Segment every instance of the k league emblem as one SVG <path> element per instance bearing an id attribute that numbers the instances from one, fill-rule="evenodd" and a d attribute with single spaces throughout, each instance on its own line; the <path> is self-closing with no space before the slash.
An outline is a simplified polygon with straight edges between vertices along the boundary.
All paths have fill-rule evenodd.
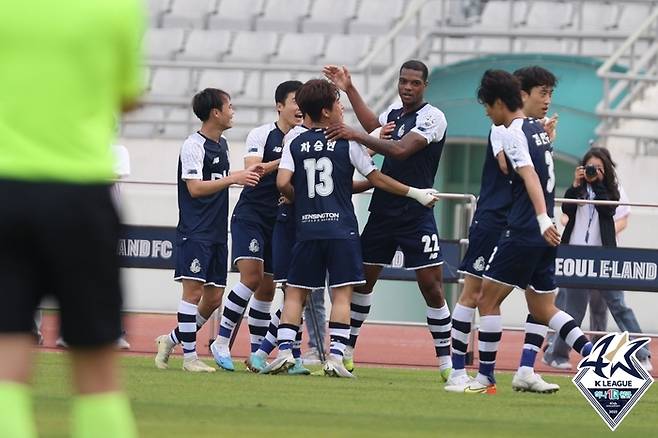
<path id="1" fill-rule="evenodd" d="M 653 383 L 653 378 L 641 367 L 635 356 L 636 351 L 649 342 L 650 338 L 639 338 L 629 341 L 628 332 L 608 334 L 599 340 L 594 346 L 590 355 L 579 362 L 577 375 L 573 378 L 573 382 L 613 432 Z"/>
<path id="2" fill-rule="evenodd" d="M 259 244 L 257 240 L 256 239 L 252 239 L 251 241 L 248 249 L 253 253 L 257 253 L 259 250 Z"/>

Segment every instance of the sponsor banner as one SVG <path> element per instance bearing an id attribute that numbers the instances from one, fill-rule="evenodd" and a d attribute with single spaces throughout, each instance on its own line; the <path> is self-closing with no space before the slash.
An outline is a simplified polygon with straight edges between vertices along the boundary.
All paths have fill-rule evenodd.
<path id="1" fill-rule="evenodd" d="M 607 248 L 563 245 L 559 247 L 556 262 L 556 280 L 559 287 L 653 291 L 658 291 L 658 251 L 654 250 L 626 248 Z M 175 228 L 171 227 L 137 226 L 127 225 L 123 227 L 117 250 L 122 267 L 160 269 L 174 269 L 175 261 Z M 455 283 L 459 278 L 457 271 L 461 258 L 461 247 L 457 240 L 444 240 L 439 243 L 444 260 L 443 267 L 444 282 Z M 398 280 L 415 280 L 415 271 L 404 270 L 404 256 L 399 250 L 395 255 L 391 266 L 383 269 L 381 279 Z"/>

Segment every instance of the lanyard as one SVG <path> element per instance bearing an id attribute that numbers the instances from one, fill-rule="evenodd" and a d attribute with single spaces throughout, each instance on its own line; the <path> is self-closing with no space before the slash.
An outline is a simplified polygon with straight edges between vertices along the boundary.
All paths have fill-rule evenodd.
<path id="1" fill-rule="evenodd" d="M 594 215 L 596 211 L 595 206 L 592 204 L 588 204 L 589 211 L 590 211 L 588 224 L 585 236 L 585 243 L 588 243 L 590 233 L 590 229 L 593 219 Z M 587 189 L 588 199 L 591 200 L 595 198 L 594 193 L 589 185 L 587 185 Z"/>

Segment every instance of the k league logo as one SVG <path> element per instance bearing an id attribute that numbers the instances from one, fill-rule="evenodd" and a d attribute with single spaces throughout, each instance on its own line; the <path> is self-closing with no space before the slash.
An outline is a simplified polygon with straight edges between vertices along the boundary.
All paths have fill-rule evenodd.
<path id="1" fill-rule="evenodd" d="M 594 346 L 589 356 L 581 360 L 578 366 L 579 371 L 573 379 L 574 384 L 606 423 L 613 432 L 616 428 L 649 388 L 653 382 L 653 378 L 640 366 L 635 356 L 636 351 L 649 342 L 650 338 L 640 338 L 629 341 L 628 332 L 608 334 L 599 340 Z"/>

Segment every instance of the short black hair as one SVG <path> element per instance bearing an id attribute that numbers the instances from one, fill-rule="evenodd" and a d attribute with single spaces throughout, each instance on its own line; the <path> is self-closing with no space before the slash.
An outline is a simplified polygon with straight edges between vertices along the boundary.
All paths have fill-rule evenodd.
<path id="1" fill-rule="evenodd" d="M 480 103 L 492 106 L 497 99 L 500 99 L 510 111 L 515 111 L 521 108 L 523 104 L 520 92 L 520 85 L 518 79 L 507 71 L 490 69 L 485 71 L 481 79 L 480 85 L 477 91 L 477 98 Z"/>
<path id="2" fill-rule="evenodd" d="M 536 65 L 520 68 L 513 72 L 514 76 L 520 81 L 521 89 L 527 93 L 530 93 L 532 89 L 537 86 L 545 86 L 554 88 L 557 84 L 557 79 L 553 73 L 542 67 Z"/>
<path id="3" fill-rule="evenodd" d="M 427 81 L 429 72 L 428 73 L 428 68 L 423 62 L 416 60 L 409 60 L 404 62 L 401 67 L 399 72 L 401 73 L 403 69 L 409 69 L 419 71 L 423 74 L 422 75 L 423 81 Z"/>
<path id="4" fill-rule="evenodd" d="M 275 90 L 275 102 L 278 103 L 284 104 L 287 97 L 290 93 L 294 93 L 304 84 L 300 81 L 296 80 L 291 80 L 280 83 Z"/>
<path id="5" fill-rule="evenodd" d="M 324 79 L 311 79 L 302 85 L 298 90 L 296 94 L 296 101 L 303 114 L 307 115 L 315 122 L 320 122 L 322 115 L 322 110 L 325 109 L 331 110 L 334 104 L 339 98 L 339 90 L 334 84 Z"/>
<path id="6" fill-rule="evenodd" d="M 220 89 L 212 88 L 207 88 L 197 93 L 193 98 L 192 103 L 193 112 L 200 120 L 204 122 L 208 120 L 211 110 L 216 108 L 222 111 L 223 105 L 230 100 L 230 95 L 226 92 Z"/>

